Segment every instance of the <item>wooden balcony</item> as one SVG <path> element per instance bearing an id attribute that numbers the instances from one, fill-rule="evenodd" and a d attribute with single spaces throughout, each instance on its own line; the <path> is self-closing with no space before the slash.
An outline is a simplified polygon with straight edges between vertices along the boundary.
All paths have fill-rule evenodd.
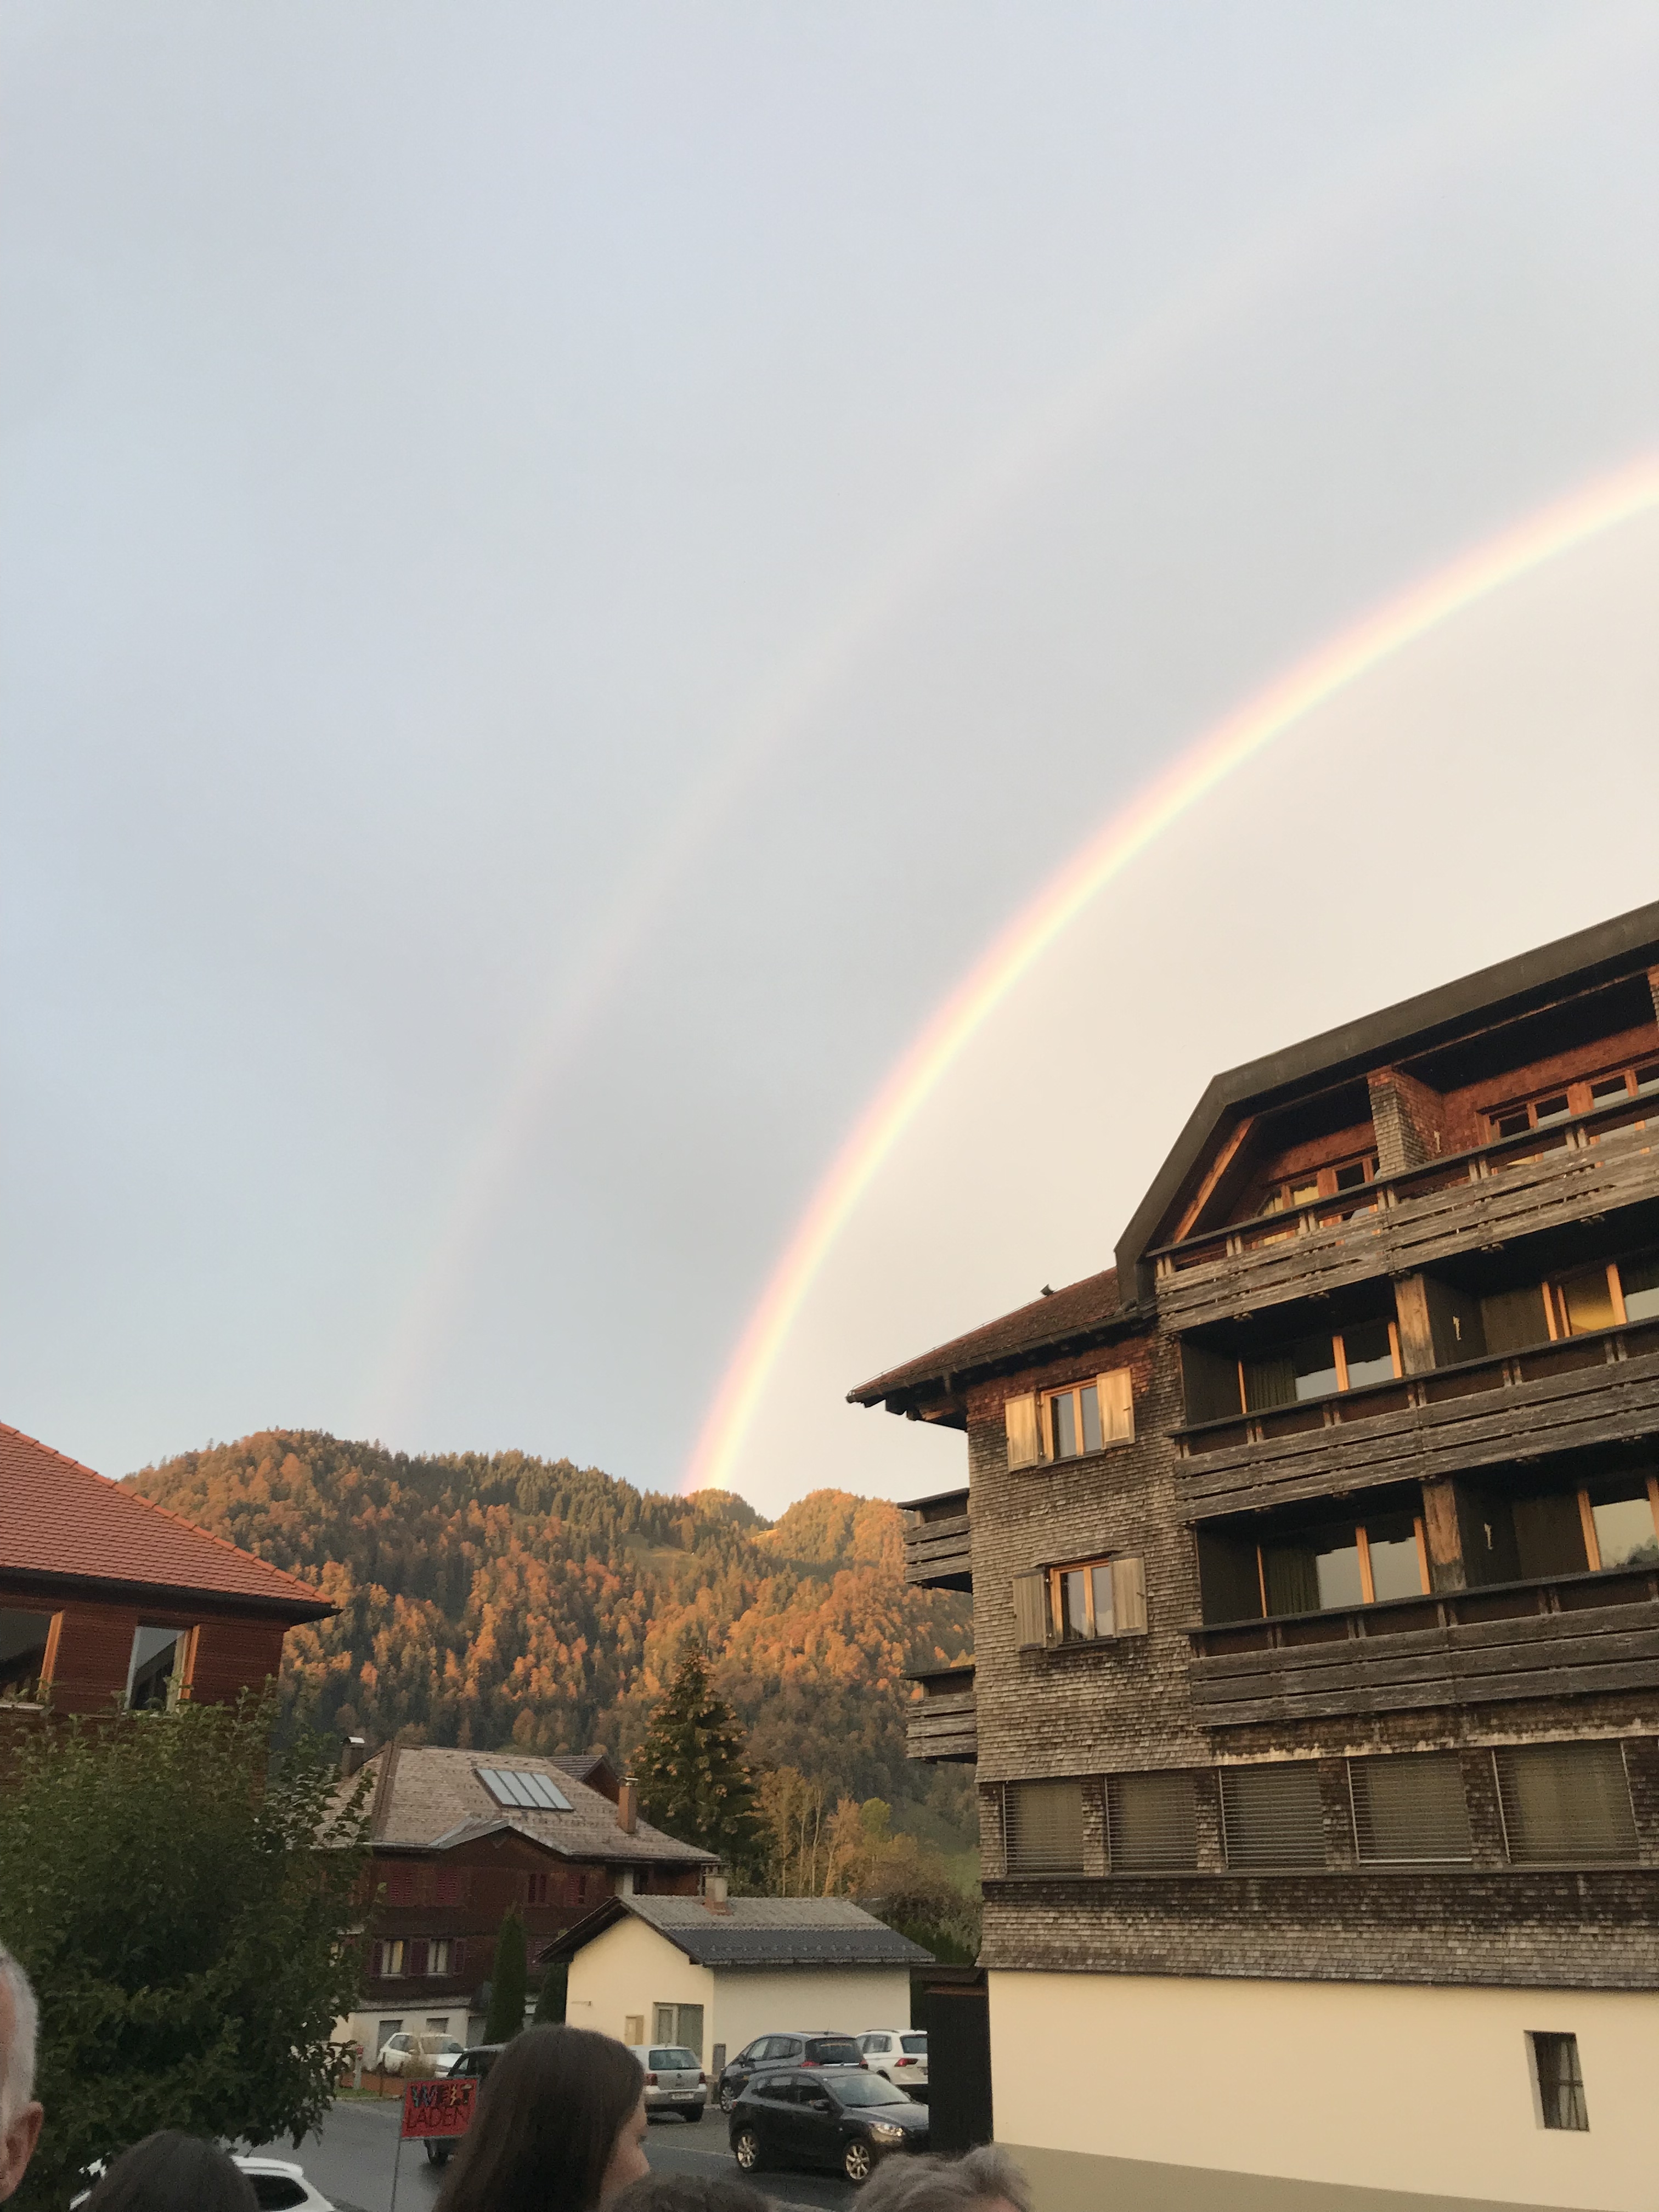
<path id="1" fill-rule="evenodd" d="M 908 1759 L 936 1763 L 975 1763 L 977 1757 L 976 1715 L 974 1668 L 971 1662 L 945 1669 L 927 1671 L 908 1678 L 921 1685 L 921 1697 L 906 1708 Z"/>
<path id="2" fill-rule="evenodd" d="M 1267 1621 L 1191 1629 L 1190 1691 L 1200 1724 L 1213 1729 L 1659 1688 L 1659 1572 L 1646 1570 L 1563 1577 Z"/>
<path id="3" fill-rule="evenodd" d="M 1204 1518 L 1376 1485 L 1425 1479 L 1596 1444 L 1659 1435 L 1659 1321 L 1645 1321 L 1465 1363 L 1223 1423 L 1210 1423 L 1176 1432 L 1180 1493 L 1190 1517 Z"/>
<path id="4" fill-rule="evenodd" d="M 1408 1275 L 1468 1247 L 1495 1245 L 1544 1228 L 1586 1218 L 1659 1194 L 1659 1097 L 1634 1099 L 1384 1178 L 1336 1196 L 1189 1238 L 1152 1253 L 1162 1324 L 1180 1331 L 1383 1275 Z"/>
<path id="5" fill-rule="evenodd" d="M 972 1592 L 968 1490 L 963 1489 L 912 1502 L 904 1509 L 905 1581 L 910 1586 Z"/>

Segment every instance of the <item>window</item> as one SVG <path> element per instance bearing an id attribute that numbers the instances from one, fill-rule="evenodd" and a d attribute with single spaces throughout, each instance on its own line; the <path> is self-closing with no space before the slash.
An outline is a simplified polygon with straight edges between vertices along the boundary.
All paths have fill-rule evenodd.
<path id="1" fill-rule="evenodd" d="M 643 2015 L 626 2015 L 624 2025 L 624 2044 L 629 2046 L 636 2048 L 643 2045 L 645 2040 L 645 2021 Z"/>
<path id="2" fill-rule="evenodd" d="M 1144 1560 L 1137 1555 L 1118 1555 L 1113 1558 L 1019 1574 L 1012 1577 L 1017 1648 L 1023 1650 L 1082 1644 L 1146 1633 Z"/>
<path id="3" fill-rule="evenodd" d="M 1545 1296 L 1549 1302 L 1548 1318 L 1552 1336 L 1566 1337 L 1659 1317 L 1659 1255 L 1650 1254 L 1594 1266 L 1547 1285 Z"/>
<path id="4" fill-rule="evenodd" d="M 432 1978 L 447 1977 L 452 1971 L 452 1942 L 448 1938 L 430 1938 L 427 1945 L 426 1973 Z"/>
<path id="5" fill-rule="evenodd" d="M 290 2176 L 257 2172 L 245 2176 L 252 2186 L 258 2212 L 295 2212 L 295 2209 L 307 2204 L 308 2197 L 305 2184 Z"/>
<path id="6" fill-rule="evenodd" d="M 126 1704 L 131 1711 L 165 1711 L 175 1705 L 184 1680 L 190 1631 L 185 1628 L 141 1624 L 134 1632 L 126 1691 Z"/>
<path id="7" fill-rule="evenodd" d="M 1659 1093 L 1659 1061 L 1628 1066 L 1585 1081 L 1575 1080 L 1532 1099 L 1517 1101 L 1487 1111 L 1488 1141 L 1524 1134 L 1528 1130 L 1556 1127 L 1577 1114 L 1614 1107 L 1626 1100 Z"/>
<path id="8" fill-rule="evenodd" d="M 1659 1565 L 1659 1478 L 1650 1476 L 1605 1480 L 1588 1485 L 1579 1494 L 1589 1565 L 1592 1571 Z"/>
<path id="9" fill-rule="evenodd" d="M 1325 1397 L 1400 1376 L 1401 1371 L 1396 1323 L 1385 1318 L 1350 1324 L 1339 1331 L 1320 1331 L 1307 1334 L 1267 1357 L 1238 1362 L 1241 1407 L 1247 1413 L 1270 1410 L 1302 1401 Z"/>
<path id="10" fill-rule="evenodd" d="M 47 1613 L 0 1607 L 0 1701 L 36 1702 L 45 1667 L 53 1616 Z"/>
<path id="11" fill-rule="evenodd" d="M 1410 1511 L 1370 1513 L 1363 1522 L 1344 1520 L 1261 1542 L 1257 1548 L 1261 1610 L 1267 1618 L 1339 1608 L 1425 1595 L 1429 1587 L 1422 1521 Z"/>
<path id="12" fill-rule="evenodd" d="M 537 1872 L 526 1875 L 526 1903 L 532 1906 L 545 1905 L 550 1900 L 550 1877 L 547 1872 Z"/>
<path id="13" fill-rule="evenodd" d="M 396 1978 L 403 1977 L 406 1972 L 406 1944 L 403 1939 L 382 1940 L 377 1946 L 376 1973 L 379 1978 Z"/>
<path id="14" fill-rule="evenodd" d="M 1271 1187 L 1260 1209 L 1262 1213 L 1280 1212 L 1363 1188 L 1377 1174 L 1377 1156 L 1369 1152 L 1319 1168 L 1310 1168 Z"/>
<path id="15" fill-rule="evenodd" d="M 1307 1760 L 1220 1769 L 1225 1853 L 1229 1868 L 1243 1869 L 1323 1866 L 1325 1853 L 1318 1771 L 1316 1762 Z"/>
<path id="16" fill-rule="evenodd" d="M 1637 1856 L 1637 1837 L 1621 1747 L 1616 1741 L 1578 1741 L 1501 1747 L 1494 1754 L 1508 1856 L 1515 1863 L 1571 1863 L 1587 1860 L 1626 1860 Z"/>
<path id="17" fill-rule="evenodd" d="M 1114 1872 L 1190 1869 L 1197 1865 L 1195 1798 L 1192 1775 L 1180 1772 L 1114 1775 L 1107 1778 L 1108 1847 L 1109 1865 Z"/>
<path id="18" fill-rule="evenodd" d="M 1357 1844 L 1362 1863 L 1466 1862 L 1471 1858 L 1470 1836 L 1460 1765 L 1455 1753 L 1426 1753 L 1349 1760 L 1348 1770 Z"/>
<path id="19" fill-rule="evenodd" d="M 1134 1431 L 1132 1375 L 1125 1367 L 1059 1390 L 1020 1395 L 1005 1401 L 1005 1420 L 1010 1468 L 1050 1463 L 1098 1451 L 1110 1445 L 1133 1442 Z"/>
<path id="20" fill-rule="evenodd" d="M 503 1769 L 481 1766 L 474 1770 L 488 1790 L 502 1804 L 532 1809 L 567 1812 L 572 1809 L 569 1799 L 547 1775 L 533 1769 Z"/>
<path id="21" fill-rule="evenodd" d="M 1011 1783 L 1004 1785 L 1005 1848 L 1007 1869 L 1011 1875 L 1081 1873 L 1084 1866 L 1084 1821 L 1082 1783 L 1070 1778 Z"/>
<path id="22" fill-rule="evenodd" d="M 393 1862 L 385 1870 L 386 1901 L 388 1905 L 402 1906 L 419 1903 L 422 1869 L 413 1863 Z"/>
<path id="23" fill-rule="evenodd" d="M 453 1906 L 465 1903 L 467 1896 L 468 1880 L 466 1869 L 456 1868 L 441 1868 L 434 1870 L 433 1877 L 433 1899 L 438 1905 Z"/>
<path id="24" fill-rule="evenodd" d="M 700 2004 L 658 2003 L 653 2006 L 653 2040 L 662 2043 L 683 2045 L 696 2054 L 696 2063 L 700 2064 L 703 2045 L 703 2027 L 704 2008 Z"/>
<path id="25" fill-rule="evenodd" d="M 1606 1476 L 1579 1486 L 1526 1492 L 1469 1486 L 1474 1544 L 1465 1558 L 1471 1578 L 1478 1583 L 1501 1583 L 1645 1567 L 1659 1563 L 1659 1476 L 1634 1469 L 1627 1474 Z"/>
<path id="26" fill-rule="evenodd" d="M 1529 2036 L 1540 2120 L 1544 2128 L 1575 2131 L 1589 2131 L 1587 2104 L 1576 2035 L 1571 2033 L 1532 2032 Z"/>

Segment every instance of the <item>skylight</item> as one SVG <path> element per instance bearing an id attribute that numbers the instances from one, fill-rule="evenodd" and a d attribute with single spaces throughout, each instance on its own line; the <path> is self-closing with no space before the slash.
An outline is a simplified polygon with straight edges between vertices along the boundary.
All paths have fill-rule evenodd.
<path id="1" fill-rule="evenodd" d="M 533 1809 L 568 1811 L 573 1809 L 568 1797 L 547 1776 L 537 1771 L 481 1767 L 475 1770 L 485 1787 L 501 1804 Z"/>

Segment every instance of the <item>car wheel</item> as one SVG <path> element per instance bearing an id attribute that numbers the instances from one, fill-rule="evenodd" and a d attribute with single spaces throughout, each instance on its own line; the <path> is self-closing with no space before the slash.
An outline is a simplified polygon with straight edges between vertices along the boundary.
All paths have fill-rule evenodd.
<path id="1" fill-rule="evenodd" d="M 687 2123 L 692 2124 L 700 2123 L 703 2118 L 704 2107 L 701 2103 L 684 2106 L 680 2108 L 683 2117 Z"/>
<path id="2" fill-rule="evenodd" d="M 720 2088 L 719 2100 L 721 2111 L 729 2114 L 735 2106 L 738 2093 L 732 2084 L 725 2083 Z"/>
<path id="3" fill-rule="evenodd" d="M 745 2128 L 738 2133 L 732 2143 L 733 2154 L 740 2169 L 745 2172 L 756 2172 L 763 2164 L 763 2154 L 760 2138 L 752 2129 Z"/>
<path id="4" fill-rule="evenodd" d="M 875 2162 L 870 2147 L 861 2139 L 854 2138 L 847 2144 L 842 2160 L 843 2169 L 848 2180 L 859 2186 L 867 2180 Z"/>

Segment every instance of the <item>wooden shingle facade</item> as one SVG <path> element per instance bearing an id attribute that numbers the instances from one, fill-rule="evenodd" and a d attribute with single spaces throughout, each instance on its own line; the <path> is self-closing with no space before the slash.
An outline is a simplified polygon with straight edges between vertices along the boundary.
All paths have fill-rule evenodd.
<path id="1" fill-rule="evenodd" d="M 966 1431 L 968 1486 L 912 1508 L 906 1554 L 913 1582 L 974 1589 L 976 1656 L 955 1680 L 923 1677 L 911 1714 L 912 1756 L 975 1759 L 980 1785 L 998 2134 L 1027 2153 L 1046 2206 L 1182 2203 L 1346 2201 L 1634 2207 L 1646 2185 L 1632 2086 L 1659 2058 L 1659 907 L 1650 907 L 1215 1079 L 1103 1272 L 860 1387 L 854 1401 Z M 1085 2116 L 1056 2113 L 1029 2056 L 1073 2033 L 1088 2039 L 1115 2084 Z M 1421 2082 L 1425 2115 L 1366 2153 L 1389 2068 Z M 1291 2049 L 1309 2046 L 1291 2106 L 1271 2112 Z M 1200 2094 L 1206 2065 L 1226 2072 L 1226 2096 Z"/>

